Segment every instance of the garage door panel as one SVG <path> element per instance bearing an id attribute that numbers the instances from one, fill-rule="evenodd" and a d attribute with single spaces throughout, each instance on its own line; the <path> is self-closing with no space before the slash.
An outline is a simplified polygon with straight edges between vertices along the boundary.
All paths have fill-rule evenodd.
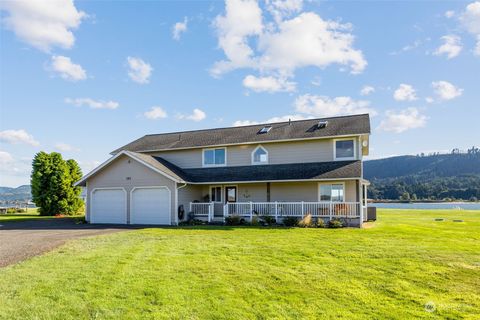
<path id="1" fill-rule="evenodd" d="M 171 224 L 170 203 L 170 191 L 164 187 L 157 187 L 153 188 L 138 188 L 132 191 L 131 202 L 131 224 L 158 224 L 167 225 Z"/>
<path id="2" fill-rule="evenodd" d="M 97 190 L 94 190 L 92 195 L 91 218 L 91 223 L 101 223 L 122 224 L 126 224 L 126 192 L 122 189 L 101 189 Z"/>

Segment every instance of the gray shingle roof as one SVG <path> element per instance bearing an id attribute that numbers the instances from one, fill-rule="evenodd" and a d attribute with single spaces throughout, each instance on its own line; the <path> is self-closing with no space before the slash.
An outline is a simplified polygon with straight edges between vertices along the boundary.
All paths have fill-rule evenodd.
<path id="1" fill-rule="evenodd" d="M 271 141 L 302 139 L 348 135 L 363 134 L 370 134 L 370 122 L 368 114 L 357 115 L 327 118 L 265 124 L 238 127 L 234 127 L 200 130 L 170 133 L 146 135 L 112 152 L 114 154 L 124 150 L 139 152 L 200 147 L 247 143 L 257 143 Z M 320 120 L 328 121 L 328 126 L 321 129 L 316 129 L 316 126 Z M 272 128 L 268 133 L 260 134 L 259 131 L 265 126 L 271 126 Z"/>
<path id="2" fill-rule="evenodd" d="M 182 169 L 175 165 L 160 157 L 151 157 L 186 182 L 197 183 L 230 182 L 269 181 L 292 180 L 307 180 L 330 179 L 357 178 L 361 178 L 361 161 L 339 161 L 312 163 L 280 164 L 274 165 L 257 165 L 226 167 Z"/>

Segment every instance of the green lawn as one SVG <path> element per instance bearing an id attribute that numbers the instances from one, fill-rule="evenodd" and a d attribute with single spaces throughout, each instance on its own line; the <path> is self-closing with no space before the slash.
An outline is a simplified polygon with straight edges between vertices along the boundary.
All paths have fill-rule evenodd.
<path id="1" fill-rule="evenodd" d="M 47 216 L 40 216 L 37 210 L 37 208 L 29 208 L 28 207 L 27 212 L 23 213 L 5 214 L 0 214 L 0 222 L 5 221 L 18 221 L 36 219 L 54 219 L 57 217 Z M 68 218 L 72 218 L 79 219 L 83 218 L 83 216 L 68 216 Z"/>
<path id="2" fill-rule="evenodd" d="M 381 210 L 378 223 L 364 229 L 274 229 L 231 227 L 204 227 L 145 229 L 76 240 L 48 254 L 0 270 L 0 319 L 273 319 L 313 319 L 324 318 L 347 319 L 413 319 L 417 318 L 480 319 L 480 211 L 429 211 Z M 426 303 L 434 307 L 433 312 L 426 312 Z M 433 219 L 445 217 L 446 221 L 437 222 Z M 465 222 L 452 222 L 460 218 Z"/>

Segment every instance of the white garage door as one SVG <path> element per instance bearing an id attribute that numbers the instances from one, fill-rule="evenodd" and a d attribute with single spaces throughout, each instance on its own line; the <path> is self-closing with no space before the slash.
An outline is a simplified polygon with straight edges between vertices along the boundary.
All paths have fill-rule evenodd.
<path id="1" fill-rule="evenodd" d="M 126 192 L 122 189 L 98 189 L 93 191 L 92 195 L 91 214 L 90 219 L 91 223 L 126 224 Z"/>
<path id="2" fill-rule="evenodd" d="M 171 206 L 170 201 L 170 191 L 165 187 L 154 187 L 150 188 L 136 188 L 132 191 L 131 202 L 131 213 L 130 224 L 156 224 L 171 225 L 171 217 L 170 210 Z"/>

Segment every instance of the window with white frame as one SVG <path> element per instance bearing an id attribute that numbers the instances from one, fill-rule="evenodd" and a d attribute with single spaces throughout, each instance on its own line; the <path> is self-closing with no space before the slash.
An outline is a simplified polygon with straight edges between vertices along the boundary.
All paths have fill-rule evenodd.
<path id="1" fill-rule="evenodd" d="M 258 146 L 252 153 L 252 164 L 267 164 L 268 162 L 268 153 L 266 149 L 261 146 Z"/>
<path id="2" fill-rule="evenodd" d="M 214 149 L 204 149 L 203 152 L 203 165 L 206 166 L 224 166 L 226 163 L 226 149 L 224 148 L 216 148 Z"/>
<path id="3" fill-rule="evenodd" d="M 355 155 L 355 140 L 353 139 L 343 139 L 341 140 L 335 140 L 334 143 L 334 151 L 335 159 L 338 160 L 352 160 L 356 158 Z"/>
<path id="4" fill-rule="evenodd" d="M 343 183 L 340 183 L 336 184 L 320 184 L 319 193 L 319 195 L 320 201 L 333 202 L 343 202 L 344 200 L 344 185 Z"/>
<path id="5" fill-rule="evenodd" d="M 222 187 L 218 186 L 219 187 L 211 187 L 211 201 L 214 202 L 222 202 Z"/>

